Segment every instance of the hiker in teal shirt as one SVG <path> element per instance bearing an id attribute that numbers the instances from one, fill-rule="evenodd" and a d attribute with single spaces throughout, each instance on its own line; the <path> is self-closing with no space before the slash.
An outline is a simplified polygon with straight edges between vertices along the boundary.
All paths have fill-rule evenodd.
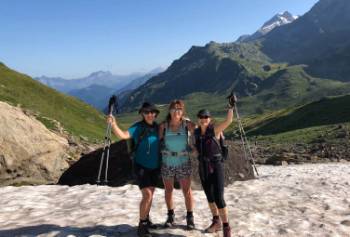
<path id="1" fill-rule="evenodd" d="M 134 140 L 134 144 L 138 144 L 138 139 L 144 135 L 144 138 L 139 141 L 139 145 L 135 152 L 134 159 L 135 163 L 149 169 L 155 169 L 159 168 L 159 147 L 158 132 L 158 128 L 157 124 L 150 125 L 144 122 L 143 120 L 132 125 L 128 130 L 130 137 Z M 147 129 L 147 134 L 144 134 Z"/>
<path id="2" fill-rule="evenodd" d="M 126 131 L 121 130 L 117 124 L 116 119 L 111 115 L 107 117 L 107 122 L 111 123 L 113 131 L 120 139 L 128 139 L 133 138 L 135 146 L 134 161 L 134 171 L 137 178 L 137 182 L 142 194 L 142 199 L 140 205 L 140 220 L 137 233 L 141 237 L 152 237 L 151 233 L 149 232 L 149 228 L 155 227 L 150 220 L 149 215 L 155 189 L 159 176 L 159 172 L 160 158 L 159 149 L 158 126 L 155 120 L 160 111 L 152 104 L 145 102 L 139 110 L 139 114 L 142 116 L 142 121 L 137 122 Z"/>

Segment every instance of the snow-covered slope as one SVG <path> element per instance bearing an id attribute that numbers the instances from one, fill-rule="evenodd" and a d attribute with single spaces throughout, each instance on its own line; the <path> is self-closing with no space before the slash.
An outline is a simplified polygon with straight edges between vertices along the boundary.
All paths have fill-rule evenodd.
<path id="1" fill-rule="evenodd" d="M 238 182 L 226 188 L 225 193 L 232 228 L 234 236 L 264 236 L 268 237 L 279 236 L 323 236 L 337 236 L 342 237 L 349 236 L 350 230 L 350 163 L 332 163 L 330 164 L 316 164 L 283 166 L 279 167 L 266 166 L 258 167 L 261 174 L 260 179 Z M 137 186 L 128 185 L 117 188 L 112 188 L 101 186 L 82 185 L 73 187 L 63 186 L 40 186 L 6 187 L 0 188 L 0 237 L 28 236 L 136 236 L 136 225 L 138 221 L 138 206 L 141 195 Z M 195 205 L 194 214 L 197 229 L 189 232 L 184 230 L 185 220 L 185 207 L 182 192 L 176 189 L 174 198 L 177 227 L 170 229 L 161 229 L 153 231 L 158 236 L 222 236 L 201 233 L 203 229 L 209 224 L 211 217 L 203 191 L 194 191 Z M 164 200 L 164 191 L 158 188 L 155 193 L 151 214 L 154 223 L 164 223 L 166 216 L 166 206 Z"/>

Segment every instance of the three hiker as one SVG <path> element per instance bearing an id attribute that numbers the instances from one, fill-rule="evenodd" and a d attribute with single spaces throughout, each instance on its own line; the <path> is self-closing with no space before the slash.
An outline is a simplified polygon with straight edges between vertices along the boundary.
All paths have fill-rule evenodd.
<path id="1" fill-rule="evenodd" d="M 174 223 L 175 218 L 173 198 L 174 180 L 177 179 L 180 184 L 185 200 L 187 229 L 191 230 L 195 228 L 193 213 L 194 204 L 191 186 L 191 176 L 192 172 L 191 157 L 197 156 L 199 163 L 199 173 L 202 186 L 206 195 L 213 218 L 212 224 L 205 231 L 209 233 L 213 233 L 223 229 L 224 237 L 232 236 L 228 220 L 227 210 L 224 198 L 224 176 L 222 148 L 219 143 L 223 132 L 233 121 L 233 105 L 229 108 L 226 121 L 216 124 L 212 123 L 212 118 L 209 110 L 201 110 L 197 113 L 199 128 L 185 117 L 185 106 L 182 100 L 173 100 L 169 106 L 169 111 L 166 120 L 159 125 L 155 121 L 159 111 L 154 105 L 146 102 L 139 110 L 142 120 L 134 124 L 126 131 L 120 130 L 115 119 L 112 115 L 107 117 L 107 122 L 111 123 L 113 131 L 119 138 L 124 139 L 132 138 L 135 145 L 134 166 L 138 184 L 142 194 L 142 199 L 140 205 L 140 220 L 138 228 L 138 236 L 147 237 L 152 236 L 148 230 L 154 226 L 150 220 L 149 215 L 153 197 L 159 174 L 161 172 L 165 193 L 165 199 L 168 211 L 164 227 L 171 227 Z"/>

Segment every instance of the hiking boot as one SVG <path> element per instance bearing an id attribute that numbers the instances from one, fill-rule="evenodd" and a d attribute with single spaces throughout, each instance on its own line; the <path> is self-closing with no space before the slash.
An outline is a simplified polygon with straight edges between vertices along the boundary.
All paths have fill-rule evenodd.
<path id="1" fill-rule="evenodd" d="M 138 237 L 152 237 L 152 236 L 148 229 L 148 222 L 139 222 L 139 224 L 137 232 Z"/>
<path id="2" fill-rule="evenodd" d="M 167 216 L 168 215 L 167 219 L 164 225 L 164 227 L 168 228 L 173 226 L 174 224 L 175 218 L 175 214 L 169 214 L 168 212 Z"/>
<path id="3" fill-rule="evenodd" d="M 195 227 L 193 214 L 192 216 L 188 216 L 186 217 L 187 225 L 187 229 L 189 230 L 193 230 Z"/>
<path id="4" fill-rule="evenodd" d="M 156 229 L 159 227 L 151 221 L 150 217 L 148 217 L 147 220 L 147 224 L 149 229 Z"/>
<path id="5" fill-rule="evenodd" d="M 223 229 L 223 237 L 231 237 L 231 230 L 230 226 L 225 226 Z"/>
<path id="6" fill-rule="evenodd" d="M 214 233 L 221 230 L 222 227 L 221 222 L 219 218 L 220 217 L 213 217 L 211 225 L 206 229 L 205 230 L 206 233 Z"/>

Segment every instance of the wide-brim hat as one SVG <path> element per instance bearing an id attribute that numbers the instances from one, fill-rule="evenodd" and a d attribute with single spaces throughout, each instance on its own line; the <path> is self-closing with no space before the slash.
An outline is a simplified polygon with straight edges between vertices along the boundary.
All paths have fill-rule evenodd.
<path id="1" fill-rule="evenodd" d="M 154 104 L 148 102 L 144 102 L 139 110 L 139 114 L 143 113 L 141 112 L 149 111 L 154 112 L 158 115 L 160 112 Z"/>
<path id="2" fill-rule="evenodd" d="M 201 117 L 206 116 L 211 117 L 211 115 L 210 111 L 206 109 L 204 109 L 200 110 L 197 114 L 197 117 Z"/>

